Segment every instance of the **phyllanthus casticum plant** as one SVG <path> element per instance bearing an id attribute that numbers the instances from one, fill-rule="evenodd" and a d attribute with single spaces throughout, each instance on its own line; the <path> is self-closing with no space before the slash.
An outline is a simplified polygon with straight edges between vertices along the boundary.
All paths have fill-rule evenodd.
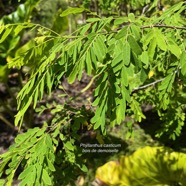
<path id="1" fill-rule="evenodd" d="M 82 147 L 76 145 L 80 138 L 79 132 L 83 125 L 88 130 L 98 131 L 102 134 L 106 134 L 106 126 L 113 126 L 123 123 L 126 115 L 131 117 L 136 122 L 140 122 L 146 118 L 140 107 L 144 104 L 150 104 L 157 113 L 162 123 L 162 128 L 155 132 L 158 137 L 165 135 L 172 139 L 180 135 L 185 119 L 185 110 L 186 60 L 186 44 L 185 35 L 186 27 L 185 14 L 186 6 L 185 2 L 179 2 L 163 11 L 157 12 L 155 0 L 146 11 L 143 7 L 143 14 L 139 15 L 135 12 L 129 12 L 119 16 L 114 14 L 109 16 L 99 15 L 85 8 L 70 8 L 62 12 L 61 17 L 73 14 L 87 14 L 85 23 L 77 27 L 75 31 L 66 35 L 59 34 L 53 30 L 31 22 L 8 24 L 1 23 L 0 32 L 0 44 L 4 43 L 10 34 L 17 35 L 26 29 L 34 32 L 34 38 L 26 43 L 16 51 L 15 56 L 9 59 L 8 67 L 21 69 L 24 65 L 29 67 L 29 79 L 20 91 L 17 97 L 18 106 L 14 124 L 21 129 L 26 111 L 31 108 L 42 114 L 45 110 L 49 110 L 52 116 L 50 120 L 45 121 L 41 128 L 35 127 L 16 137 L 15 142 L 6 153 L 0 155 L 0 172 L 2 184 L 11 185 L 17 169 L 22 166 L 22 171 L 19 175 L 20 186 L 60 185 L 67 185 L 77 177 L 79 171 L 87 171 L 86 163 L 82 158 Z M 64 92 L 67 99 L 62 103 L 54 103 L 43 105 L 38 104 L 47 92 L 49 94 L 61 84 L 61 79 L 66 78 L 69 85 L 82 79 L 84 73 L 91 78 L 86 87 L 82 88 L 77 96 L 73 97 Z M 92 97 L 89 101 L 89 110 L 86 106 L 76 107 L 72 106 L 80 95 L 91 89 L 93 90 Z"/>

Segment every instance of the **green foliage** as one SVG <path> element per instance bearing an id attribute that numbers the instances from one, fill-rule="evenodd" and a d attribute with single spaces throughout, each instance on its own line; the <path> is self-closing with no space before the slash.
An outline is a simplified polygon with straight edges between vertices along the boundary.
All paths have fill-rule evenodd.
<path id="1" fill-rule="evenodd" d="M 87 128 L 92 128 L 106 134 L 106 129 L 107 125 L 114 126 L 123 122 L 126 115 L 130 116 L 134 121 L 140 122 L 146 118 L 141 109 L 142 104 L 150 104 L 156 111 L 162 121 L 162 128 L 157 132 L 157 136 L 168 135 L 169 138 L 174 139 L 180 135 L 185 119 L 185 74 L 185 52 L 186 46 L 185 37 L 186 23 L 184 15 L 186 4 L 183 2 L 178 3 L 163 11 L 155 9 L 157 1 L 155 1 L 148 13 L 140 16 L 134 11 L 129 9 L 124 16 L 110 16 L 104 17 L 91 12 L 85 24 L 81 25 L 74 32 L 67 35 L 62 35 L 58 28 L 53 30 L 44 26 L 30 22 L 31 23 L 1 24 L 0 33 L 0 40 L 1 44 L 5 43 L 11 34 L 16 35 L 27 29 L 35 33 L 35 37 L 17 50 L 15 54 L 8 62 L 8 67 L 11 68 L 15 67 L 19 69 L 26 65 L 29 69 L 29 79 L 17 96 L 18 104 L 18 110 L 15 120 L 15 126 L 21 127 L 26 111 L 31 108 L 36 109 L 40 114 L 47 109 L 51 112 L 51 117 L 41 129 L 37 128 L 31 129 L 23 134 L 17 136 L 15 143 L 8 152 L 0 156 L 2 160 L 0 173 L 2 174 L 7 164 L 9 169 L 5 172 L 7 176 L 7 184 L 11 185 L 12 179 L 17 168 L 21 165 L 24 169 L 20 175 L 21 185 L 48 185 L 67 184 L 72 181 L 71 177 L 67 178 L 68 173 L 73 172 L 75 177 L 78 170 L 86 171 L 85 162 L 81 161 L 82 149 L 75 144 L 81 140 L 78 132 L 85 123 L 89 123 Z M 87 86 L 82 89 L 77 96 L 72 97 L 67 94 L 62 86 L 66 99 L 63 104 L 58 104 L 54 103 L 40 106 L 38 103 L 43 99 L 45 93 L 50 94 L 54 88 L 61 84 L 61 78 L 66 78 L 70 85 L 82 79 L 84 73 L 91 77 L 91 79 Z M 80 108 L 72 108 L 71 105 L 75 103 L 79 96 L 87 91 L 90 87 L 94 87 L 93 96 L 93 101 L 90 100 L 90 111 L 83 106 Z M 62 16 L 84 12 L 85 9 L 76 7 L 63 11 Z M 141 1 L 140 5 L 136 1 L 132 1 L 136 6 L 143 6 L 150 1 Z M 57 15 L 61 14 L 60 10 Z M 129 128 L 132 126 L 128 123 Z"/>
<path id="2" fill-rule="evenodd" d="M 155 82 L 161 78 L 159 85 L 155 87 L 156 100 L 150 104 L 156 105 L 159 114 L 170 108 L 170 102 L 173 96 L 178 96 L 172 92 L 175 91 L 173 84 L 184 76 L 183 70 L 182 70 L 185 46 L 182 41 L 184 29 L 179 28 L 184 22 L 180 13 L 185 9 L 184 3 L 180 3 L 170 8 L 175 13 L 171 15 L 179 20 L 176 25 L 174 19 L 172 24 L 167 25 L 166 21 L 171 21 L 165 17 L 170 11 L 170 10 L 165 11 L 159 18 L 151 18 L 144 21 L 144 18 L 135 19 L 133 14 L 129 14 L 128 17 L 120 18 L 92 18 L 88 19 L 86 24 L 79 28 L 73 35 L 65 36 L 61 36 L 51 30 L 43 28 L 41 26 L 29 23 L 30 28 L 38 30 L 38 36 L 34 38 L 33 46 L 23 53 L 17 53 L 16 57 L 8 64 L 10 68 L 14 66 L 20 67 L 24 65 L 31 66 L 31 78 L 18 95 L 18 107 L 19 111 L 16 116 L 15 125 L 21 124 L 24 114 L 33 100 L 34 109 L 38 101 L 42 99 L 45 89 L 50 93 L 53 85 L 58 77 L 66 76 L 70 85 L 74 82 L 76 78 L 80 81 L 84 70 L 89 76 L 93 75 L 91 83 L 95 81 L 94 101 L 91 105 L 97 108 L 94 116 L 91 120 L 95 129 L 101 127 L 103 133 L 104 131 L 106 122 L 106 118 L 110 118 L 111 125 L 120 124 L 124 119 L 127 104 L 134 115 L 134 119 L 140 121 L 144 117 L 140 110 L 141 103 L 137 102 L 131 94 L 135 89 L 142 85 Z M 6 32 L 14 30 L 21 30 L 25 27 L 20 25 L 6 25 Z M 117 31 L 113 30 L 110 26 L 117 27 L 127 22 L 127 25 Z M 162 21 L 161 25 L 156 25 L 157 19 Z M 154 76 L 147 75 L 154 70 L 155 72 Z M 1 36 L 3 41 L 6 37 L 6 33 Z M 150 21 L 149 26 L 145 25 Z M 75 12 L 78 12 L 76 7 Z M 165 34 L 162 34 L 163 30 Z"/>
<path id="3" fill-rule="evenodd" d="M 83 109 L 81 110 L 70 109 L 67 105 L 64 107 L 58 104 L 42 106 L 38 111 L 40 113 L 47 109 L 51 109 L 51 114 L 52 112 L 55 116 L 50 123 L 54 124 L 50 127 L 45 123 L 42 128 L 35 127 L 22 134 L 17 135 L 15 139 L 15 144 L 10 147 L 9 151 L 1 155 L 0 154 L 0 159 L 2 159 L 0 172 L 2 177 L 2 173 L 6 174 L 6 180 L 5 178 L 6 185 L 12 185 L 13 178 L 16 171 L 19 167 L 23 167 L 24 170 L 21 173 L 18 178 L 21 182 L 20 185 L 37 185 L 59 185 L 59 183 L 67 184 L 77 177 L 79 171 L 86 172 L 87 170 L 85 163 L 82 159 L 82 151 L 79 146 L 75 146 L 75 142 L 79 141 L 80 137 L 77 132 L 88 118 L 90 116 Z M 65 177 L 69 174 L 73 172 L 74 175 L 68 178 Z M 71 111 L 72 118 L 66 113 Z M 5 172 L 5 166 L 9 167 Z"/>
<path id="4" fill-rule="evenodd" d="M 3 46 L 1 43 L 0 48 L 1 52 L 0 57 L 1 60 L 0 65 L 1 76 L 0 81 L 2 82 L 6 82 L 8 77 L 9 71 L 7 67 L 7 63 L 14 55 L 15 51 L 18 47 L 20 42 L 21 42 L 21 37 L 19 27 L 18 27 L 14 33 L 12 31 L 13 27 L 7 27 L 2 25 L 6 24 L 10 24 L 27 22 L 29 19 L 32 11 L 39 1 L 40 0 L 29 0 L 23 4 L 19 5 L 16 11 L 8 15 L 2 17 L 1 21 L 0 19 L 1 26 L 0 30 L 1 34 L 2 38 L 1 36 L 0 43 L 4 42 L 3 43 Z M 25 28 L 29 28 L 28 24 L 27 26 L 26 24 Z M 18 34 L 19 32 L 19 36 Z"/>
<path id="5" fill-rule="evenodd" d="M 54 149 L 52 145 L 52 140 L 49 134 L 45 133 L 46 127 L 41 128 L 43 129 L 36 128 L 28 130 L 28 132 L 23 134 L 18 135 L 15 140 L 15 144 L 10 148 L 8 152 L 2 155 L 1 158 L 4 158 L 2 162 L 1 171 L 2 171 L 8 162 L 9 167 L 10 168 L 6 170 L 7 177 L 6 178 L 6 185 L 12 185 L 12 180 L 14 176 L 15 172 L 21 164 L 23 161 L 27 160 L 24 166 L 24 170 L 19 176 L 20 181 L 21 180 L 25 180 L 19 185 L 39 185 L 41 179 L 44 184 L 47 185 L 51 185 L 51 180 L 48 174 L 50 171 L 54 171 L 53 163 L 55 158 L 53 153 Z"/>
<path id="6" fill-rule="evenodd" d="M 120 157 L 119 162 L 113 161 L 107 163 L 101 167 L 98 168 L 96 174 L 96 178 L 101 181 L 108 185 L 116 185 L 127 186 L 154 185 L 185 185 L 186 163 L 185 165 L 186 155 L 183 153 L 173 152 L 172 150 L 164 147 L 150 147 L 148 146 L 138 150 L 130 156 L 124 156 Z"/>
<path id="7" fill-rule="evenodd" d="M 6 87 L 6 97 L 2 96 L 0 99 L 0 108 L 1 112 L 0 116 L 3 123 L 14 130 L 15 130 L 14 124 L 12 124 L 14 121 L 14 116 L 16 112 L 15 110 L 15 106 L 17 105 L 16 101 L 16 97 L 17 93 L 20 89 L 22 86 L 22 76 L 21 72 L 16 69 L 12 70 L 8 68 L 8 64 L 7 63 L 12 60 L 12 59 L 15 55 L 16 50 L 19 48 L 24 39 L 24 31 L 20 32 L 19 27 L 14 31 L 16 32 L 12 32 L 13 27 L 9 28 L 3 25 L 9 24 L 20 23 L 21 23 L 30 21 L 30 17 L 35 7 L 39 1 L 40 0 L 30 0 L 23 3 L 23 1 L 19 2 L 14 1 L 13 3 L 12 1 L 4 2 L 0 2 L 0 9 L 6 9 L 7 6 L 6 14 L 10 11 L 11 13 L 7 15 L 4 15 L 5 13 L 6 12 L 0 12 L 5 16 L 2 17 L 1 16 L 0 22 L 1 28 L 0 26 L 1 33 L 3 37 L 0 40 L 1 44 L 0 45 L 0 83 L 2 87 Z M 18 80 L 16 83 L 16 87 L 12 87 L 11 83 L 10 82 L 12 78 L 14 82 Z M 29 26 L 28 23 L 27 23 L 24 28 L 28 30 Z M 10 118 L 8 119 L 10 120 L 6 120 L 6 117 Z M 15 11 L 12 10 L 17 7 Z M 19 5 L 17 8 L 18 3 Z"/>

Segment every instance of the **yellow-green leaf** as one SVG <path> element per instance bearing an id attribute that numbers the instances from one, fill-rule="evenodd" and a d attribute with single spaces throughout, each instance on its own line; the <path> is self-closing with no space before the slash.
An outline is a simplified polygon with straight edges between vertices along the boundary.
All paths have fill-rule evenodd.
<path id="1" fill-rule="evenodd" d="M 12 26 L 10 27 L 6 27 L 6 28 L 0 39 L 0 43 L 2 43 L 8 36 L 11 32 L 13 28 Z"/>
<path id="2" fill-rule="evenodd" d="M 147 146 L 138 150 L 129 156 L 121 156 L 119 161 L 111 161 L 102 166 L 97 169 L 96 173 L 96 177 L 99 181 L 108 185 L 109 186 L 115 185 L 126 186 L 138 186 L 173 185 L 178 182 L 181 185 L 186 185 L 186 154 L 182 153 L 174 152 L 170 149 L 165 147 L 151 147 Z"/>
<path id="3" fill-rule="evenodd" d="M 164 51 L 168 50 L 167 49 L 167 45 L 166 42 L 165 37 L 158 29 L 155 33 L 156 39 L 157 44 L 160 49 Z"/>
<path id="4" fill-rule="evenodd" d="M 181 53 L 181 49 L 177 44 L 175 41 L 170 38 L 168 38 L 168 48 L 172 54 L 174 54 L 178 59 L 180 57 Z"/>
<path id="5" fill-rule="evenodd" d="M 45 184 L 48 185 L 52 185 L 51 179 L 47 171 L 45 170 L 47 169 L 43 169 L 42 179 Z"/>
<path id="6" fill-rule="evenodd" d="M 185 77 L 186 73 L 186 52 L 183 52 L 180 58 L 181 68 L 181 72 Z"/>

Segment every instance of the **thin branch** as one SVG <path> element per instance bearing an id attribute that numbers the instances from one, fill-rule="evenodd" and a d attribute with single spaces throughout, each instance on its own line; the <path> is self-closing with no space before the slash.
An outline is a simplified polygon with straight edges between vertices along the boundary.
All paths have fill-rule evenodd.
<path id="1" fill-rule="evenodd" d="M 143 86 L 138 87 L 133 89 L 132 92 L 133 92 L 147 88 L 151 86 L 153 86 L 158 83 L 163 81 L 165 78 L 162 78 L 162 79 L 154 81 L 154 82 L 147 84 Z"/>
<path id="2" fill-rule="evenodd" d="M 141 29 L 149 28 L 158 27 L 166 28 L 177 29 L 186 30 L 186 27 L 182 26 L 175 26 L 160 24 L 156 24 L 158 25 L 154 25 L 142 26 Z"/>
<path id="3" fill-rule="evenodd" d="M 36 29 L 38 27 L 44 28 L 46 30 L 50 31 L 50 32 L 55 34 L 56 35 L 60 37 L 61 35 L 53 30 L 40 24 L 36 24 L 32 23 L 34 26 L 35 24 Z"/>
<path id="4" fill-rule="evenodd" d="M 1 120 L 8 126 L 12 129 L 16 131 L 17 131 L 15 127 L 7 120 L 4 116 L 0 115 L 0 120 Z"/>

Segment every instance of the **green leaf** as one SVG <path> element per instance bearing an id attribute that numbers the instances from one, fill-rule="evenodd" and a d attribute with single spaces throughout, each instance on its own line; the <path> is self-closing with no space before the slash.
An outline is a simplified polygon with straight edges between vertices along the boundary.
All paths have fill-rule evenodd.
<path id="1" fill-rule="evenodd" d="M 105 124 L 105 114 L 107 107 L 107 94 L 108 96 L 107 87 L 106 90 L 102 92 L 101 101 L 99 104 L 99 105 L 96 110 L 95 114 L 93 118 L 91 118 L 91 123 L 94 123 L 94 129 L 96 129 L 100 127 L 100 125 L 102 130 Z"/>
<path id="2" fill-rule="evenodd" d="M 23 172 L 19 175 L 18 179 L 22 179 L 21 180 L 28 176 L 35 168 L 33 165 L 31 165 L 29 166 L 23 170 Z"/>
<path id="3" fill-rule="evenodd" d="M 83 8 L 73 8 L 71 7 L 67 9 L 62 12 L 63 13 L 59 15 L 62 17 L 67 16 L 71 14 L 77 14 L 81 13 L 85 11 L 87 11 L 87 9 Z"/>
<path id="4" fill-rule="evenodd" d="M 46 84 L 48 89 L 48 93 L 50 96 L 51 92 L 53 83 L 52 80 L 51 74 L 48 70 L 46 73 Z"/>
<path id="5" fill-rule="evenodd" d="M 161 50 L 166 51 L 167 50 L 167 46 L 165 36 L 158 30 L 157 29 L 154 33 L 156 37 L 156 41 L 158 46 Z"/>
<path id="6" fill-rule="evenodd" d="M 102 111 L 103 112 L 99 117 L 97 121 L 95 122 L 94 126 L 94 130 L 98 129 L 101 125 L 101 129 L 103 133 L 105 122 L 105 113 L 103 108 Z"/>
<path id="7" fill-rule="evenodd" d="M 28 97 L 29 96 L 25 97 L 22 101 L 23 106 L 21 108 L 16 115 L 15 122 L 15 126 L 18 126 L 19 123 L 22 123 L 22 120 L 24 115 L 26 111 L 30 105 L 32 101 L 32 96 Z"/>
<path id="8" fill-rule="evenodd" d="M 183 52 L 181 56 L 180 57 L 181 71 L 181 73 L 184 75 L 182 76 L 186 76 L 186 52 Z"/>
<path id="9" fill-rule="evenodd" d="M 126 103 L 125 99 L 123 98 L 117 101 L 119 102 L 115 104 L 119 104 L 116 109 L 117 119 L 116 117 L 117 123 L 118 124 L 120 124 L 125 118 Z"/>
<path id="10" fill-rule="evenodd" d="M 52 185 L 52 182 L 50 177 L 47 171 L 45 170 L 47 169 L 43 169 L 42 176 L 42 178 L 43 182 L 47 185 Z"/>
<path id="11" fill-rule="evenodd" d="M 140 72 L 140 80 L 142 84 L 144 83 L 148 76 L 144 69 L 143 68 Z"/>
<path id="12" fill-rule="evenodd" d="M 5 184 L 5 180 L 4 179 L 0 179 L 0 186 L 4 186 Z"/>
<path id="13" fill-rule="evenodd" d="M 88 172 L 88 167 L 87 169 L 86 165 L 82 164 L 84 165 L 79 166 L 82 171 L 84 172 Z"/>
<path id="14" fill-rule="evenodd" d="M 130 46 L 128 42 L 127 41 L 124 45 L 123 50 L 123 56 L 122 54 L 123 58 L 123 61 L 125 65 L 129 65 L 131 56 L 130 57 L 131 53 L 131 49 Z"/>
<path id="15" fill-rule="evenodd" d="M 51 137 L 48 133 L 46 136 L 46 142 L 45 142 L 47 147 L 52 151 L 54 150 L 54 149 Z"/>
<path id="16" fill-rule="evenodd" d="M 141 119 L 145 119 L 145 115 L 143 114 L 140 106 L 140 103 L 133 98 L 132 97 L 130 108 L 131 106 L 131 110 L 134 112 L 135 120 L 140 122 L 143 120 Z"/>
<path id="17" fill-rule="evenodd" d="M 41 156 L 43 159 L 44 155 L 48 149 L 47 148 L 45 145 L 45 140 L 43 136 L 38 143 L 34 146 L 33 151 L 34 149 L 36 153 L 35 154 L 35 155 L 39 155 L 41 159 Z"/>
<path id="18" fill-rule="evenodd" d="M 128 16 L 130 22 L 131 22 L 135 21 L 135 17 L 134 13 L 129 13 Z"/>
<path id="19" fill-rule="evenodd" d="M 176 44 L 178 43 L 174 42 L 175 41 L 170 38 L 167 38 L 168 42 L 168 48 L 172 54 L 174 54 L 179 60 L 181 53 L 181 48 Z"/>
<path id="20" fill-rule="evenodd" d="M 134 36 L 136 40 L 140 40 L 141 38 L 141 32 L 140 27 L 133 24 L 130 26 L 130 27 L 132 31 L 133 35 Z"/>
<path id="21" fill-rule="evenodd" d="M 148 68 L 149 64 L 149 58 L 148 53 L 149 52 L 146 51 L 142 52 L 142 53 L 140 57 L 141 61 L 145 64 L 144 68 Z"/>
<path id="22" fill-rule="evenodd" d="M 6 26 L 4 25 L 0 24 L 0 34 L 5 30 Z"/>
<path id="23" fill-rule="evenodd" d="M 97 39 L 97 42 L 101 51 L 101 53 L 103 56 L 104 57 L 105 57 L 106 51 L 107 49 L 105 44 L 106 40 L 106 37 L 103 35 L 99 35 Z"/>
<path id="24" fill-rule="evenodd" d="M 87 24 L 84 25 L 86 26 L 83 26 L 80 32 L 80 35 L 85 35 L 88 30 L 91 26 L 91 23 Z"/>
<path id="25" fill-rule="evenodd" d="M 142 52 L 142 50 L 135 38 L 133 36 L 129 35 L 128 37 L 128 41 L 132 50 L 132 52 L 133 52 L 138 55 L 140 55 Z"/>
<path id="26" fill-rule="evenodd" d="M 73 151 L 74 149 L 74 147 L 70 141 L 69 141 L 65 143 L 64 142 L 64 146 L 69 150 Z"/>
<path id="27" fill-rule="evenodd" d="M 78 73 L 78 65 L 75 65 L 73 69 L 68 78 L 69 85 L 70 84 L 72 84 L 75 80 Z"/>
<path id="28" fill-rule="evenodd" d="M 128 22 L 128 18 L 126 17 L 118 17 L 120 18 L 115 18 L 114 25 L 117 26 L 124 23 L 124 22 Z"/>
<path id="29" fill-rule="evenodd" d="M 87 74 L 90 75 L 92 74 L 93 66 L 92 68 L 91 54 L 90 52 L 87 52 L 86 57 L 86 61 L 85 66 Z"/>
<path id="30" fill-rule="evenodd" d="M 123 53 L 122 52 L 118 54 L 112 61 L 111 66 L 114 68 L 116 66 L 122 61 L 123 57 Z"/>
<path id="31" fill-rule="evenodd" d="M 33 103 L 33 108 L 35 109 L 37 104 L 39 93 L 39 89 L 36 89 L 34 96 Z"/>
<path id="32" fill-rule="evenodd" d="M 31 90 L 31 88 L 32 90 L 35 83 L 35 78 L 36 80 L 35 76 L 31 78 L 25 85 L 21 90 L 20 92 L 19 90 L 18 97 L 21 101 L 25 95 L 29 95 L 28 94 Z M 20 108 L 20 104 L 22 103 L 19 102 L 18 106 L 18 110 Z"/>
<path id="33" fill-rule="evenodd" d="M 105 38 L 106 40 L 105 36 L 101 35 L 99 35 L 95 41 L 93 45 L 93 50 L 98 59 L 99 62 L 103 62 L 102 61 L 106 54 L 106 53 Z"/>
<path id="34" fill-rule="evenodd" d="M 54 172 L 56 170 L 53 164 L 50 159 L 47 158 L 47 161 L 48 167 L 50 170 L 50 171 Z"/>
<path id="35" fill-rule="evenodd" d="M 0 82 L 2 82 L 6 83 L 8 79 L 9 71 L 11 70 L 9 70 L 7 65 L 0 65 Z"/>
<path id="36" fill-rule="evenodd" d="M 86 22 L 91 23 L 96 22 L 102 20 L 99 18 L 90 18 L 86 20 Z"/>
<path id="37" fill-rule="evenodd" d="M 97 106 L 98 105 L 100 101 L 100 97 L 99 96 L 93 101 L 92 106 Z"/>
<path id="38" fill-rule="evenodd" d="M 129 69 L 124 66 L 121 71 L 121 80 L 122 86 L 123 86 L 127 87 L 129 83 L 127 71 L 129 71 L 127 70 Z"/>
<path id="39" fill-rule="evenodd" d="M 1 37 L 0 42 L 1 43 L 6 39 L 11 32 L 13 28 L 13 26 L 7 27 L 9 26 L 7 26 L 4 32 Z"/>
<path id="40" fill-rule="evenodd" d="M 78 79 L 80 81 L 83 75 L 83 71 L 85 67 L 85 62 L 84 64 L 85 58 L 85 56 L 83 56 L 79 62 L 79 66 Z"/>
<path id="41" fill-rule="evenodd" d="M 148 47 L 149 43 L 151 43 L 151 41 L 154 37 L 154 31 L 152 30 L 150 31 L 145 35 L 142 37 L 143 49 L 146 50 L 147 50 L 147 45 Z"/>
<path id="42" fill-rule="evenodd" d="M 171 14 L 172 15 L 179 10 L 181 10 L 183 7 L 184 9 L 183 4 L 185 2 L 180 2 L 178 3 L 177 3 L 169 8 L 163 12 L 163 13 L 159 18 L 158 20 L 157 18 L 157 21 L 165 19 L 169 18 L 167 19 L 170 19 Z"/>
<path id="43" fill-rule="evenodd" d="M 127 33 L 128 27 L 129 26 L 125 26 L 115 35 L 115 39 L 118 40 L 125 37 Z"/>
<path id="44" fill-rule="evenodd" d="M 173 77 L 173 76 L 174 75 L 171 74 L 167 75 L 163 81 L 161 83 L 158 89 L 159 91 L 164 90 L 166 90 L 170 83 Z"/>
<path id="45" fill-rule="evenodd" d="M 150 43 L 148 50 L 149 59 L 152 61 L 154 57 L 156 46 L 157 45 L 156 38 L 153 38 L 151 42 Z"/>

